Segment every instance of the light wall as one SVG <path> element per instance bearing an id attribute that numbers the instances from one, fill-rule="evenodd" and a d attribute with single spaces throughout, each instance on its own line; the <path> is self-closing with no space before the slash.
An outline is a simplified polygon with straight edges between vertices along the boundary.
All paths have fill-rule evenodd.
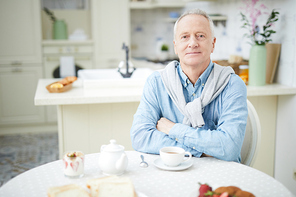
<path id="1" fill-rule="evenodd" d="M 177 12 L 181 15 L 186 9 L 199 8 L 204 10 L 210 14 L 218 14 L 225 15 L 228 17 L 225 28 L 220 22 L 215 28 L 215 35 L 217 39 L 215 50 L 211 58 L 215 60 L 228 59 L 230 54 L 235 54 L 242 55 L 244 59 L 249 59 L 249 53 L 251 46 L 243 35 L 246 31 L 240 27 L 243 25 L 239 12 L 243 11 L 242 7 L 246 5 L 242 4 L 242 0 L 219 0 L 212 2 L 200 1 L 188 3 L 185 8 L 169 8 L 147 9 L 131 10 L 131 35 L 132 57 L 144 57 L 152 59 L 155 58 L 156 44 L 157 38 L 163 38 L 164 41 L 170 45 L 170 53 L 171 57 L 174 57 L 173 45 L 173 23 L 166 22 L 170 12 Z M 258 5 L 262 3 L 266 5 L 267 9 L 266 10 L 270 13 L 272 9 L 276 8 L 280 13 L 279 20 L 275 25 L 274 29 L 278 32 L 272 36 L 273 42 L 282 44 L 282 50 L 280 58 L 280 62 L 276 78 L 279 83 L 296 87 L 296 55 L 296 15 L 295 10 L 296 4 L 296 0 L 284 0 L 280 1 L 274 0 L 260 0 Z M 259 18 L 259 22 L 265 22 L 268 16 L 266 13 Z"/>
<path id="2" fill-rule="evenodd" d="M 179 12 L 183 9 L 156 8 L 158 9 L 147 9 L 131 10 L 131 41 L 132 57 L 143 57 L 151 59 L 155 59 L 156 57 L 157 43 L 157 39 L 160 38 L 164 41 L 163 42 L 169 45 L 169 52 L 171 57 L 174 57 L 173 44 L 173 29 L 174 23 L 170 22 L 166 22 L 166 19 L 169 18 L 169 12 Z"/>

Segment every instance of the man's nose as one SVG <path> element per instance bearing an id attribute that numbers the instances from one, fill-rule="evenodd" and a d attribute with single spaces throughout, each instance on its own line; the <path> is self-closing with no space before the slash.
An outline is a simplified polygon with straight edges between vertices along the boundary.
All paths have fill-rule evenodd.
<path id="1" fill-rule="evenodd" d="M 189 41 L 189 46 L 190 48 L 194 48 L 198 46 L 198 42 L 196 38 L 195 37 L 191 37 Z"/>

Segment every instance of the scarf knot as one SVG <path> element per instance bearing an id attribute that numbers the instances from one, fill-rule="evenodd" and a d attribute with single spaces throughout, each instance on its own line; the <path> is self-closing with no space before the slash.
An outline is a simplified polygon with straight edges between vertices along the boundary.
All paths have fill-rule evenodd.
<path id="1" fill-rule="evenodd" d="M 204 126 L 204 120 L 202 114 L 204 111 L 204 107 L 212 101 L 222 92 L 229 81 L 231 74 L 235 72 L 233 70 L 230 66 L 226 67 L 215 64 L 206 82 L 201 96 L 197 98 L 190 102 L 186 103 L 183 92 L 183 88 L 180 79 L 177 68 L 178 62 L 176 61 L 172 61 L 163 69 L 159 71 L 163 82 L 166 89 L 168 93 L 172 100 L 179 110 L 184 116 L 183 123 L 184 124 L 191 126 L 195 128 Z"/>

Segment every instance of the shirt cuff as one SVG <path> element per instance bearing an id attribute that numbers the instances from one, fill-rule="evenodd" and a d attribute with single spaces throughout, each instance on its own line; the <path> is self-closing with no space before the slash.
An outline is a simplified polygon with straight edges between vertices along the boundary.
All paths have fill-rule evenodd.
<path id="1" fill-rule="evenodd" d="M 188 128 L 184 125 L 180 123 L 176 123 L 171 129 L 169 132 L 169 137 L 172 139 L 177 140 L 175 141 L 182 140 L 182 142 L 185 136 L 185 132 L 187 129 Z"/>
<path id="2" fill-rule="evenodd" d="M 183 144 L 183 148 L 187 151 L 191 152 L 192 155 L 196 157 L 201 157 L 202 153 L 198 151 L 197 151 L 195 146 L 191 147 L 190 147 L 185 144 L 184 145 L 184 140 L 186 132 L 188 129 L 188 125 L 185 125 L 180 123 L 176 123 L 171 129 L 169 133 L 169 137 L 174 140 L 182 144 Z"/>

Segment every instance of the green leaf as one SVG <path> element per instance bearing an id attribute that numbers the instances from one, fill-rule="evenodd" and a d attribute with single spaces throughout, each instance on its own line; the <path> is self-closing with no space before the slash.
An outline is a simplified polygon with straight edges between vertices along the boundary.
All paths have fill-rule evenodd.
<path id="1" fill-rule="evenodd" d="M 212 191 L 206 191 L 208 192 L 204 193 L 204 196 L 211 196 L 215 193 Z"/>

